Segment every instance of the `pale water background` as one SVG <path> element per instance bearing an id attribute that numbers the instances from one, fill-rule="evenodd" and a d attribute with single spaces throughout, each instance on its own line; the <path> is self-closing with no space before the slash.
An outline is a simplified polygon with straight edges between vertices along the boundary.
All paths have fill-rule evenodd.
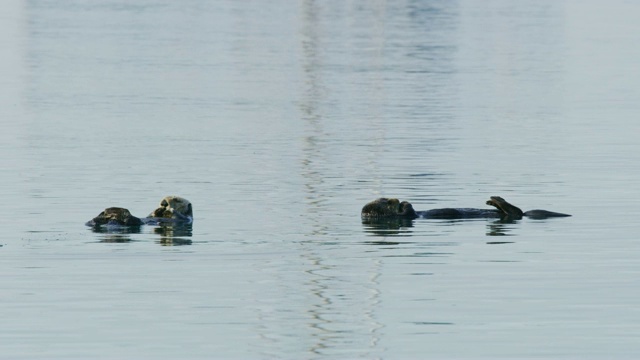
<path id="1" fill-rule="evenodd" d="M 0 19 L 0 177 L 0 358 L 533 358 L 632 358 L 640 356 L 640 2 L 630 1 L 44 1 L 5 1 Z M 541 208 L 574 214 L 569 218 L 501 224 L 491 220 L 451 221 L 417 220 L 394 229 L 363 225 L 358 214 L 364 203 L 384 195 L 412 201 L 417 210 L 450 206 L 481 207 L 490 195 L 500 195 L 525 209 Z M 191 230 L 175 235 L 149 226 L 134 234 L 96 234 L 82 224 L 108 206 L 123 206 L 144 217 L 169 193 L 184 196 L 194 203 L 195 221 Z"/>

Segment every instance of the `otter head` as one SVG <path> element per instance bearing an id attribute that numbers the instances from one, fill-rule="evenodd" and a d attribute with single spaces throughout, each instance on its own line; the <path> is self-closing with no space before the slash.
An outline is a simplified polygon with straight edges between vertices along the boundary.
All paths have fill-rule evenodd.
<path id="1" fill-rule="evenodd" d="M 362 210 L 361 215 L 364 218 L 370 219 L 379 218 L 408 218 L 413 219 L 418 217 L 410 202 L 404 201 L 400 202 L 397 198 L 380 198 L 365 205 Z"/>
<path id="2" fill-rule="evenodd" d="M 107 225 L 137 226 L 139 226 L 143 223 L 140 219 L 132 215 L 131 214 L 128 209 L 116 207 L 112 207 L 106 209 L 93 219 L 86 224 L 90 226 Z"/>
<path id="3" fill-rule="evenodd" d="M 193 222 L 193 215 L 192 204 L 186 199 L 176 196 L 166 196 L 161 200 L 159 207 L 150 214 L 149 217 L 166 218 L 190 222 Z"/>

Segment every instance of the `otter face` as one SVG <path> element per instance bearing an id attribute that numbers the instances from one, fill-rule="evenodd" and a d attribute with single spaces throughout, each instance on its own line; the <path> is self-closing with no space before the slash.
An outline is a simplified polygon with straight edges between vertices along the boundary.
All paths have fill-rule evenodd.
<path id="1" fill-rule="evenodd" d="M 96 217 L 86 224 L 91 226 L 102 225 L 113 225 L 134 226 L 138 226 L 142 224 L 142 221 L 138 218 L 132 215 L 131 214 L 128 209 L 116 207 L 112 207 L 104 210 Z"/>
<path id="2" fill-rule="evenodd" d="M 412 218 L 416 218 L 417 216 L 411 204 L 406 201 L 401 202 L 395 198 L 380 198 L 365 205 L 362 210 L 361 215 L 364 218 L 384 218 L 393 217 Z"/>
<path id="3" fill-rule="evenodd" d="M 159 207 L 150 214 L 149 217 L 168 218 L 191 222 L 193 221 L 193 215 L 192 204 L 186 199 L 176 196 L 167 196 L 162 199 Z"/>

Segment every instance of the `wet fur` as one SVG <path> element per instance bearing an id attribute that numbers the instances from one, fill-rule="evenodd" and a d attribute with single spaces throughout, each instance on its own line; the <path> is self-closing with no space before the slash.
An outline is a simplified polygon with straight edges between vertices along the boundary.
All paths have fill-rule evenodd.
<path id="1" fill-rule="evenodd" d="M 107 208 L 91 220 L 86 223 L 87 226 L 139 226 L 145 224 L 153 224 L 170 222 L 191 223 L 193 220 L 193 211 L 191 202 L 184 198 L 176 196 L 167 196 L 162 199 L 158 208 L 151 212 L 147 218 L 138 218 L 134 216 L 125 208 L 115 207 Z"/>
<path id="2" fill-rule="evenodd" d="M 534 219 L 543 219 L 551 217 L 566 217 L 571 215 L 543 210 L 532 210 L 525 212 L 498 196 L 493 196 L 485 203 L 498 209 L 451 208 L 434 209 L 425 211 L 415 211 L 410 203 L 406 201 L 401 202 L 395 198 L 380 198 L 370 202 L 363 207 L 361 213 L 361 218 L 366 219 L 403 218 L 409 219 L 422 218 L 447 219 L 484 218 L 508 218 L 514 220 L 520 219 L 524 216 Z"/>

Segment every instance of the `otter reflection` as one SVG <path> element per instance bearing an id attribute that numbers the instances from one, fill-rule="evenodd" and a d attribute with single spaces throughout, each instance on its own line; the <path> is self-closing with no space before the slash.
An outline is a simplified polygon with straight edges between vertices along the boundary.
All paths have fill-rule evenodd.
<path id="1" fill-rule="evenodd" d="M 192 240 L 188 238 L 192 236 L 193 224 L 174 223 L 172 224 L 162 224 L 152 227 L 152 233 L 161 237 L 157 242 L 161 245 L 166 246 L 192 245 Z M 100 235 L 100 242 L 109 243 L 124 243 L 133 241 L 131 235 L 138 234 L 142 234 L 143 226 L 101 226 L 97 227 L 91 227 L 91 231 Z"/>

